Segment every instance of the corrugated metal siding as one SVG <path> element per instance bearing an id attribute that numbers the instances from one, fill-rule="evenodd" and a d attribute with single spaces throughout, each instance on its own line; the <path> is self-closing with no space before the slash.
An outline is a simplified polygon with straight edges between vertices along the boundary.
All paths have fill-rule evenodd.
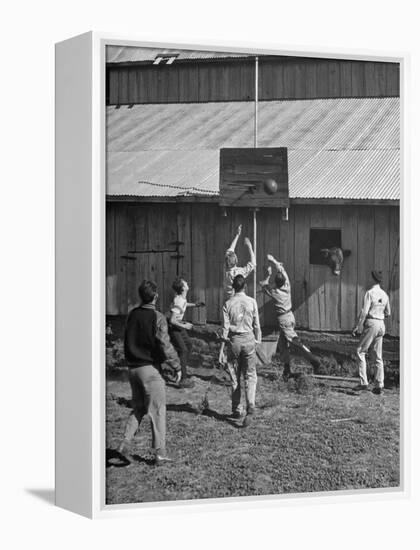
<path id="1" fill-rule="evenodd" d="M 146 48 L 130 46 L 107 46 L 106 51 L 106 59 L 107 63 L 125 63 L 143 61 L 153 61 L 158 55 L 169 55 L 173 54 L 177 55 L 177 59 L 194 59 L 201 60 L 206 59 L 229 58 L 239 58 L 250 57 L 250 54 L 242 54 L 223 52 L 203 51 L 157 48 Z"/>
<path id="2" fill-rule="evenodd" d="M 289 153 L 289 189 L 291 198 L 397 199 L 400 193 L 399 137 L 400 107 L 398 98 L 304 100 L 259 102 L 258 145 L 262 147 L 286 146 Z M 231 103 L 140 105 L 130 108 L 108 108 L 107 125 L 107 147 L 108 151 L 107 186 L 109 195 L 171 196 L 181 194 L 217 193 L 219 186 L 219 149 L 223 147 L 253 147 L 254 132 L 253 103 Z"/>

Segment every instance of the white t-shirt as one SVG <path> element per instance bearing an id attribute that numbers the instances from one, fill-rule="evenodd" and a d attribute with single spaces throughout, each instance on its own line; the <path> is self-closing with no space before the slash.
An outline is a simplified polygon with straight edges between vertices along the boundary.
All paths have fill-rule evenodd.
<path id="1" fill-rule="evenodd" d="M 176 321 L 182 321 L 187 307 L 187 300 L 181 295 L 176 295 L 173 300 L 170 310 L 175 316 Z"/>

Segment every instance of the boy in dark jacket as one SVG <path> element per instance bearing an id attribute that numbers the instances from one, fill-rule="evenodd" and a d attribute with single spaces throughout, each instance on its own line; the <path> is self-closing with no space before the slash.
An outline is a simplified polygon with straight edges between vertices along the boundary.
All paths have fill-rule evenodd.
<path id="1" fill-rule="evenodd" d="M 176 383 L 181 379 L 181 369 L 178 356 L 169 339 L 166 317 L 156 309 L 156 303 L 158 296 L 156 283 L 144 280 L 140 285 L 138 290 L 141 302 L 140 306 L 132 310 L 128 317 L 126 326 L 124 348 L 129 370 L 129 380 L 132 391 L 132 402 L 133 410 L 127 422 L 123 439 L 118 449 L 121 454 L 127 445 L 133 438 L 137 431 L 144 415 L 148 414 L 152 424 L 152 446 L 155 452 L 155 464 L 171 461 L 166 452 L 166 402 L 165 383 L 160 372 L 163 361 L 176 371 Z"/>

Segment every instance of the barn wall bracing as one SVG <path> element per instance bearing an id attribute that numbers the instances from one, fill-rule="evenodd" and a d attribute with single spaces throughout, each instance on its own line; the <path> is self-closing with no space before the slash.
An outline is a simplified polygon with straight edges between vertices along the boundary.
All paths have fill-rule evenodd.
<path id="1" fill-rule="evenodd" d="M 257 280 L 262 279 L 266 253 L 270 252 L 284 262 L 292 283 L 294 307 L 297 322 L 300 327 L 313 330 L 344 331 L 352 329 L 372 269 L 381 269 L 384 273 L 384 287 L 390 294 L 393 313 L 387 331 L 394 336 L 399 336 L 399 206 L 344 206 L 316 205 L 293 205 L 289 211 L 289 221 L 282 220 L 280 209 L 263 209 L 258 214 L 258 259 Z M 152 278 L 158 283 L 160 294 L 160 310 L 167 311 L 172 295 L 171 284 L 178 270 L 190 283 L 190 298 L 195 301 L 204 300 L 208 307 L 192 312 L 193 322 L 220 321 L 223 302 L 223 256 L 237 225 L 243 223 L 243 235 L 252 236 L 252 215 L 247 208 L 227 208 L 227 216 L 222 216 L 222 208 L 212 204 L 181 204 L 108 202 L 107 207 L 107 311 L 111 314 L 126 314 L 129 308 L 137 303 L 137 287 L 142 278 Z M 309 265 L 309 236 L 311 227 L 341 229 L 342 247 L 351 251 L 340 277 L 334 276 L 326 266 Z M 266 297 L 260 292 L 257 297 L 262 324 L 267 327 L 276 325 L 274 311 Z M 237 251 L 241 264 L 247 260 L 245 247 L 240 241 Z M 183 241 L 179 251 L 183 258 L 176 260 L 174 241 Z M 164 249 L 174 252 L 155 252 Z M 248 283 L 252 289 L 252 276 Z M 132 254 L 137 250 L 142 254 Z"/>

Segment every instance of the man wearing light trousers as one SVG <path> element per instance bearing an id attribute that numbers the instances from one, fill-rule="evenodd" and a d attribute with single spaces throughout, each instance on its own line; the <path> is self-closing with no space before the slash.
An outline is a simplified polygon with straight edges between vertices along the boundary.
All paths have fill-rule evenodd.
<path id="1" fill-rule="evenodd" d="M 245 383 L 246 409 L 246 416 L 243 423 L 244 426 L 248 426 L 255 411 L 255 400 L 257 380 L 256 363 L 256 344 L 261 343 L 261 331 L 258 312 L 258 307 L 256 301 L 245 294 L 245 277 L 241 275 L 236 275 L 233 280 L 232 286 L 235 293 L 223 306 L 223 338 L 225 342 L 230 342 L 230 350 L 235 366 L 237 382 L 232 390 L 232 414 L 234 418 L 241 418 L 240 402 L 241 396 L 241 376 L 243 375 Z"/>
<path id="2" fill-rule="evenodd" d="M 376 394 L 381 394 L 384 386 L 384 368 L 382 354 L 383 337 L 385 333 L 385 327 L 384 318 L 391 315 L 389 298 L 385 291 L 379 286 L 382 281 L 382 271 L 371 271 L 373 282 L 373 286 L 365 293 L 362 309 L 360 313 L 357 325 L 353 330 L 353 334 L 361 333 L 361 335 L 356 352 L 358 360 L 360 383 L 357 389 L 362 390 L 368 390 L 368 385 L 366 359 L 366 354 L 371 346 L 373 354 L 375 367 L 374 386 L 372 392 Z"/>

